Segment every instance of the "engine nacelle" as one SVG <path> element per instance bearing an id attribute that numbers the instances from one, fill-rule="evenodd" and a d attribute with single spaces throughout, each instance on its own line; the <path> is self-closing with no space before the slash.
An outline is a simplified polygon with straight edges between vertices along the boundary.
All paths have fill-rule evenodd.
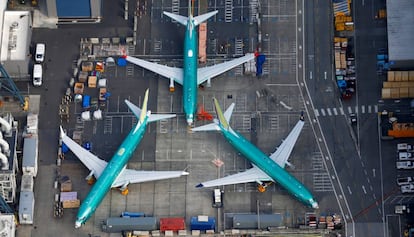
<path id="1" fill-rule="evenodd" d="M 126 194 L 127 196 L 129 192 L 128 187 L 128 183 L 126 183 L 119 188 L 119 189 L 122 195 L 126 196 Z"/>
<path id="2" fill-rule="evenodd" d="M 262 183 L 258 183 L 258 191 L 262 193 L 266 191 L 267 187 L 271 184 L 273 183 L 271 182 L 264 182 Z"/>
<path id="3" fill-rule="evenodd" d="M 94 173 L 92 170 L 87 177 L 84 179 L 88 181 L 86 182 L 90 185 L 94 184 L 96 180 L 95 181 Z"/>
<path id="4" fill-rule="evenodd" d="M 170 92 L 174 92 L 175 91 L 174 82 L 173 78 L 170 78 L 170 82 L 169 89 Z"/>

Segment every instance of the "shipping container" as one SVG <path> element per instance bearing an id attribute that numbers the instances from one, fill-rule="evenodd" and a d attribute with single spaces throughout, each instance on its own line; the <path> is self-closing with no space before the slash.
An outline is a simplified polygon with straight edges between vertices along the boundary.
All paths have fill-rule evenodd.
<path id="1" fill-rule="evenodd" d="M 180 217 L 176 217 L 178 218 L 160 218 L 160 230 L 163 231 L 172 231 L 185 230 L 185 222 L 184 218 Z"/>
<path id="2" fill-rule="evenodd" d="M 32 192 L 34 184 L 33 175 L 29 174 L 24 174 L 22 175 L 21 186 L 21 191 Z"/>
<path id="3" fill-rule="evenodd" d="M 271 227 L 279 227 L 284 226 L 284 222 L 283 217 L 281 214 L 259 214 L 261 215 L 253 214 L 237 214 L 233 216 L 233 228 L 236 229 L 265 229 Z M 258 223 L 258 215 L 260 220 Z"/>
<path id="4" fill-rule="evenodd" d="M 216 221 L 214 217 L 202 216 L 195 216 L 191 217 L 190 225 L 190 229 L 191 231 L 196 230 L 204 230 L 202 231 L 211 230 L 215 230 L 215 225 Z"/>
<path id="5" fill-rule="evenodd" d="M 24 137 L 23 152 L 22 169 L 24 174 L 30 174 L 34 176 L 32 177 L 36 177 L 38 168 L 38 138 L 37 136 L 34 136 L 25 138 Z"/>
<path id="6" fill-rule="evenodd" d="M 34 194 L 32 191 L 28 192 L 26 191 L 22 191 L 21 193 L 20 191 L 19 211 L 18 216 L 19 214 L 19 223 L 22 224 L 33 224 L 34 212 L 34 202 L 35 204 Z"/>
<path id="7" fill-rule="evenodd" d="M 206 61 L 206 50 L 207 32 L 207 23 L 204 22 L 199 25 L 199 40 L 198 59 L 199 63 L 205 63 Z"/>
<path id="8" fill-rule="evenodd" d="M 26 132 L 30 134 L 37 134 L 38 128 L 38 115 L 36 114 L 30 113 L 27 115 L 27 119 Z"/>
<path id="9" fill-rule="evenodd" d="M 131 231 L 138 230 L 147 231 L 156 230 L 157 228 L 157 221 L 155 217 L 149 217 L 131 218 L 115 217 L 111 217 L 107 219 L 106 219 L 105 223 L 102 225 L 102 229 L 104 232 L 111 233 L 115 233 L 125 231 Z"/>

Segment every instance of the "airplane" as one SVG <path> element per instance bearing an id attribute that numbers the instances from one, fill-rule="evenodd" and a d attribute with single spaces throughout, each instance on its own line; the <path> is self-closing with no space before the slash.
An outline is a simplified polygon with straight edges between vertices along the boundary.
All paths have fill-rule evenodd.
<path id="1" fill-rule="evenodd" d="M 147 61 L 130 56 L 123 56 L 127 61 L 158 74 L 170 80 L 170 91 L 174 92 L 174 82 L 183 85 L 183 103 L 184 111 L 188 125 L 191 127 L 194 121 L 194 116 L 197 111 L 197 86 L 207 81 L 207 86 L 210 87 L 212 78 L 248 61 L 253 60 L 255 56 L 251 53 L 239 58 L 215 65 L 201 68 L 198 68 L 198 38 L 196 29 L 199 24 L 218 13 L 218 10 L 194 17 L 191 8 L 192 5 L 191 0 L 189 0 L 188 17 L 178 15 L 164 11 L 163 13 L 177 22 L 187 27 L 186 28 L 184 43 L 183 68 L 171 67 Z"/>
<path id="2" fill-rule="evenodd" d="M 149 90 L 147 89 L 145 93 L 142 110 L 127 100 L 125 102 L 129 108 L 139 120 L 137 124 L 133 127 L 112 158 L 109 162 L 104 161 L 85 149 L 67 136 L 60 126 L 61 140 L 81 161 L 91 172 L 86 179 L 91 180 L 93 175 L 97 179 L 87 196 L 81 205 L 79 209 L 75 223 L 75 228 L 79 228 L 90 218 L 102 201 L 110 188 L 118 187 L 125 196 L 128 192 L 127 185 L 131 183 L 138 183 L 163 179 L 176 178 L 189 173 L 183 171 L 140 171 L 127 169 L 126 165 L 133 153 L 145 134 L 146 128 L 148 123 L 164 119 L 175 117 L 175 114 L 151 114 L 151 111 L 147 111 L 147 107 Z"/>
<path id="3" fill-rule="evenodd" d="M 287 137 L 277 149 L 274 153 L 268 156 L 230 127 L 229 123 L 235 105 L 233 102 L 227 110 L 223 113 L 218 103 L 217 99 L 213 98 L 215 108 L 218 119 L 214 119 L 214 122 L 203 126 L 192 128 L 192 131 L 220 131 L 228 142 L 238 151 L 252 163 L 254 167 L 242 172 L 217 179 L 201 183 L 196 186 L 197 188 L 219 186 L 224 185 L 253 182 L 259 183 L 259 191 L 264 192 L 269 183 L 276 182 L 284 188 L 302 203 L 315 209 L 319 208 L 318 204 L 309 190 L 298 180 L 284 169 L 286 165 L 291 165 L 288 160 L 301 131 L 304 125 L 304 117 L 302 112 L 300 119 Z"/>

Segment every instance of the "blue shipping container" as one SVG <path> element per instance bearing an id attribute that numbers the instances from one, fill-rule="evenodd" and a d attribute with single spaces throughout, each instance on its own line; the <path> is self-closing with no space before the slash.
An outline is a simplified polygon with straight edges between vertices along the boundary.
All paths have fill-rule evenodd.
<path id="1" fill-rule="evenodd" d="M 196 216 L 192 217 L 191 216 L 190 226 L 190 230 L 199 230 L 203 231 L 208 230 L 215 230 L 215 225 L 216 221 L 214 217 L 208 217 L 208 221 L 200 221 L 198 217 Z"/>
<path id="2" fill-rule="evenodd" d="M 83 108 L 88 108 L 90 107 L 90 103 L 91 97 L 88 95 L 84 95 L 82 103 Z"/>

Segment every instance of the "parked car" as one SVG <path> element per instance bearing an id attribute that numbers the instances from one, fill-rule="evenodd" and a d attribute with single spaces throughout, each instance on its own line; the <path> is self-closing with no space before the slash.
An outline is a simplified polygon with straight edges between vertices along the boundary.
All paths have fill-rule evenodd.
<path id="1" fill-rule="evenodd" d="M 401 186 L 401 192 L 404 193 L 414 193 L 414 184 L 408 184 L 410 185 L 405 185 Z"/>
<path id="2" fill-rule="evenodd" d="M 35 60 L 37 63 L 42 63 L 44 61 L 45 53 L 45 44 L 41 43 L 38 43 L 37 45 L 36 43 Z"/>
<path id="3" fill-rule="evenodd" d="M 42 84 L 42 76 L 43 72 L 42 65 L 40 64 L 35 64 L 33 68 L 33 76 L 32 74 L 33 80 L 33 85 L 36 86 L 41 86 Z"/>
<path id="4" fill-rule="evenodd" d="M 397 178 L 397 183 L 399 186 L 406 185 L 413 183 L 414 183 L 414 178 L 412 177 L 399 177 L 401 178 Z"/>
<path id="5" fill-rule="evenodd" d="M 414 169 L 414 165 L 412 161 L 397 161 L 396 164 L 397 169 Z"/>
<path id="6" fill-rule="evenodd" d="M 401 161 L 408 160 L 414 160 L 414 156 L 412 152 L 399 152 L 399 160 L 403 160 Z"/>

